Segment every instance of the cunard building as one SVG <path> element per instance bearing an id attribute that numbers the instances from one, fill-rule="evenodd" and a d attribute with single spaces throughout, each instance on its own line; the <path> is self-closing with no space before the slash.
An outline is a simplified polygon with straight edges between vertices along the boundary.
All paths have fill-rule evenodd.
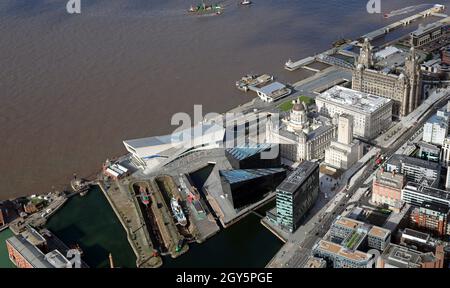
<path id="1" fill-rule="evenodd" d="M 372 48 L 367 38 L 362 46 L 352 77 L 352 89 L 363 92 L 382 96 L 394 100 L 393 111 L 393 115 L 400 116 L 406 116 L 420 105 L 421 81 L 420 69 L 414 48 L 411 48 L 409 55 L 406 57 L 404 69 L 394 69 L 386 68 L 382 70 L 375 70 L 372 52 Z"/>

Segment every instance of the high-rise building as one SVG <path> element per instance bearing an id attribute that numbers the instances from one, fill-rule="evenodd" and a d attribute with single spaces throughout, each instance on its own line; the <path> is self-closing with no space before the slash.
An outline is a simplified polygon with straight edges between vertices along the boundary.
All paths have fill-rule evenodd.
<path id="1" fill-rule="evenodd" d="M 353 117 L 350 115 L 345 114 L 341 114 L 340 116 L 339 114 L 338 125 L 338 142 L 342 143 L 347 145 L 352 143 L 353 139 Z"/>
<path id="2" fill-rule="evenodd" d="M 405 176 L 394 172 L 386 172 L 382 169 L 377 172 L 373 181 L 372 190 L 372 202 L 380 205 L 385 204 L 395 211 L 399 211 L 403 205 L 401 198 L 401 191 L 405 184 Z"/>
<path id="3" fill-rule="evenodd" d="M 319 165 L 315 162 L 304 161 L 299 165 L 297 169 L 290 174 L 276 189 L 276 217 L 277 225 L 286 230 L 293 232 L 297 229 L 302 218 L 309 209 L 313 206 L 319 195 Z"/>
<path id="4" fill-rule="evenodd" d="M 352 128 L 354 136 L 368 139 L 372 139 L 378 136 L 381 132 L 389 127 L 392 121 L 392 101 L 386 98 L 353 90 L 339 86 L 334 86 L 316 97 L 316 105 L 319 113 L 331 118 L 342 114 L 346 114 L 353 117 L 353 123 Z"/>
<path id="5" fill-rule="evenodd" d="M 338 134 L 337 141 L 333 140 L 330 145 L 325 151 L 325 163 L 330 166 L 340 169 L 348 169 L 362 157 L 363 151 L 363 147 L 358 139 L 353 140 L 353 116 L 346 114 L 340 114 L 338 120 Z"/>
<path id="6" fill-rule="evenodd" d="M 423 136 L 422 140 L 429 143 L 441 146 L 444 144 L 444 139 L 447 137 L 449 130 L 450 113 L 448 113 L 446 108 L 441 109 L 434 115 L 429 119 L 427 121 L 424 125 L 423 132 Z"/>
<path id="7" fill-rule="evenodd" d="M 362 46 L 361 51 L 352 76 L 352 89 L 385 97 L 393 100 L 393 114 L 399 116 L 406 116 L 416 108 L 420 104 L 421 90 L 421 78 L 420 69 L 415 52 L 414 48 L 411 49 L 410 54 L 405 60 L 405 67 L 404 71 L 390 71 L 390 69 L 386 69 L 382 71 L 374 70 L 373 65 L 372 52 L 372 48 L 367 38 Z"/>
<path id="8" fill-rule="evenodd" d="M 277 186 L 281 183 L 286 176 L 286 171 L 281 168 L 269 168 L 265 169 L 255 169 L 233 170 L 219 170 L 224 195 L 231 203 L 235 209 L 239 209 L 254 203 L 263 198 L 266 194 L 275 190 Z"/>

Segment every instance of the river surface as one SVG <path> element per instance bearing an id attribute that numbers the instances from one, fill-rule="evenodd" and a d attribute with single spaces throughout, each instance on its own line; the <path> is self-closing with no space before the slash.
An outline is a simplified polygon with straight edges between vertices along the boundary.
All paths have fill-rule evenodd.
<path id="1" fill-rule="evenodd" d="M 203 104 L 203 112 L 223 112 L 239 104 L 249 101 L 252 97 L 234 89 L 234 82 L 246 73 L 273 73 L 282 81 L 292 83 L 302 77 L 299 72 L 291 73 L 283 70 L 282 65 L 288 58 L 299 59 L 329 48 L 331 42 L 343 37 L 354 38 L 399 18 L 383 19 L 381 14 L 367 14 L 365 0 L 323 0 L 319 1 L 281 0 L 255 0 L 251 7 L 239 7 L 238 1 L 224 0 L 225 10 L 223 15 L 210 17 L 187 16 L 186 9 L 197 1 L 175 0 L 82 0 L 82 15 L 68 15 L 65 10 L 66 0 L 1 0 L 0 5 L 0 165 L 0 200 L 21 195 L 47 192 L 65 186 L 74 172 L 86 177 L 97 171 L 106 158 L 126 153 L 121 140 L 168 133 L 175 129 L 170 123 L 171 115 L 181 111 L 192 114 L 194 104 Z M 425 2 L 415 0 L 382 0 L 383 12 Z"/>

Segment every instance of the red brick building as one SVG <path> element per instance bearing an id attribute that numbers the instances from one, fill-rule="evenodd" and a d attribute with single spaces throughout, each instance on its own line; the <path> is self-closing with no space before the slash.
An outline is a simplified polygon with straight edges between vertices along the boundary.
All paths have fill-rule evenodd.
<path id="1" fill-rule="evenodd" d="M 401 195 L 401 191 L 405 184 L 405 179 L 404 175 L 393 173 L 395 172 L 384 172 L 384 170 L 381 170 L 376 173 L 376 176 L 373 181 L 372 190 L 372 202 L 376 204 L 382 205 L 384 204 L 395 210 L 400 210 L 402 206 Z"/>
<path id="2" fill-rule="evenodd" d="M 446 235 L 450 231 L 447 231 L 449 210 L 448 206 L 436 203 L 424 202 L 421 206 L 413 209 L 411 213 L 411 219 L 412 225 L 420 229 L 428 231 L 433 233 L 438 236 L 442 236 Z"/>

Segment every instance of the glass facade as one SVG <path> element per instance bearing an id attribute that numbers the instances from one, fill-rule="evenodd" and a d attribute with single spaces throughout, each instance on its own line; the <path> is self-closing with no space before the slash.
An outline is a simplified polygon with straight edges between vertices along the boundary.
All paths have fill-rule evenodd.
<path id="1" fill-rule="evenodd" d="M 278 185 L 283 181 L 286 176 L 286 171 L 281 168 L 271 168 L 267 169 L 258 169 L 236 170 L 221 170 L 220 174 L 223 191 L 227 198 L 232 204 L 235 209 L 243 208 L 260 200 L 268 193 L 275 190 Z"/>

